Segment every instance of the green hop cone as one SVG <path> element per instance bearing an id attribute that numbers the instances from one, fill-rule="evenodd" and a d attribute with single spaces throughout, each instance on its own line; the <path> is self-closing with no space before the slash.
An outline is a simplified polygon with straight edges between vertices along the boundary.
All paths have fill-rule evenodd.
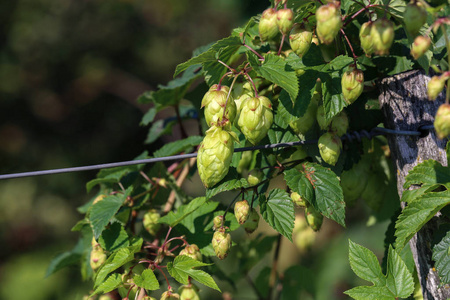
<path id="1" fill-rule="evenodd" d="M 373 43 L 371 35 L 371 28 L 373 23 L 374 22 L 371 21 L 364 23 L 361 26 L 359 34 L 361 45 L 361 47 L 367 56 L 370 57 L 374 51 L 373 47 Z"/>
<path id="2" fill-rule="evenodd" d="M 279 31 L 278 29 L 277 22 L 277 11 L 273 8 L 269 8 L 264 11 L 259 22 L 259 34 L 262 41 L 267 41 L 271 40 L 276 37 Z"/>
<path id="3" fill-rule="evenodd" d="M 319 137 L 318 146 L 320 154 L 323 160 L 327 163 L 334 166 L 337 162 L 342 148 L 342 143 L 340 138 L 335 134 L 328 132 Z"/>
<path id="4" fill-rule="evenodd" d="M 379 172 L 373 172 L 368 175 L 367 183 L 362 193 L 361 192 L 361 197 L 370 208 L 375 211 L 379 211 L 384 200 L 387 188 L 387 184 L 385 175 Z"/>
<path id="5" fill-rule="evenodd" d="M 327 44 L 331 44 L 339 32 L 342 26 L 342 20 L 340 10 L 340 4 L 333 2 L 322 6 L 317 9 L 316 14 L 317 23 L 316 32 L 319 39 L 322 43 Z"/>
<path id="6" fill-rule="evenodd" d="M 292 28 L 293 24 L 294 14 L 292 10 L 287 8 L 283 9 L 281 9 L 277 11 L 277 24 L 279 31 L 283 34 L 287 35 Z"/>
<path id="7" fill-rule="evenodd" d="M 427 88 L 427 94 L 429 99 L 431 100 L 435 100 L 445 87 L 445 82 L 447 78 L 443 75 L 439 76 L 433 76 L 428 83 Z"/>
<path id="8" fill-rule="evenodd" d="M 200 300 L 199 294 L 198 293 L 199 289 L 194 285 L 192 284 L 188 284 L 190 285 L 184 285 L 179 288 L 180 300 Z"/>
<path id="9" fill-rule="evenodd" d="M 431 43 L 431 39 L 427 36 L 423 36 L 419 35 L 415 39 L 411 47 L 411 54 L 416 60 L 425 54 L 425 53 L 430 47 Z"/>
<path id="10" fill-rule="evenodd" d="M 180 300 L 180 295 L 169 290 L 170 291 L 165 291 L 161 296 L 160 300 Z"/>
<path id="11" fill-rule="evenodd" d="M 304 115 L 295 120 L 291 121 L 288 125 L 293 129 L 295 133 L 300 134 L 305 134 L 311 129 L 313 125 L 316 120 L 316 117 L 318 105 L 317 106 L 318 101 L 317 100 L 321 98 L 321 94 L 319 92 L 315 91 L 314 92 L 312 98 Z"/>
<path id="12" fill-rule="evenodd" d="M 315 210 L 313 206 L 309 206 L 305 208 L 305 217 L 308 225 L 315 231 L 321 230 L 319 229 L 321 228 L 323 221 L 323 215 L 321 214 L 316 210 Z"/>
<path id="13" fill-rule="evenodd" d="M 312 31 L 309 27 L 307 27 L 303 24 L 299 25 L 296 25 L 292 30 L 289 36 L 290 45 L 292 50 L 301 58 L 307 53 L 312 43 L 313 32 Z"/>
<path id="14" fill-rule="evenodd" d="M 201 108 L 205 107 L 205 118 L 208 126 L 212 126 L 214 124 L 221 123 L 225 108 L 225 118 L 232 123 L 235 118 L 237 109 L 234 101 L 231 96 L 227 101 L 229 90 L 228 86 L 221 86 L 214 84 L 204 96 L 201 103 Z"/>
<path id="15" fill-rule="evenodd" d="M 237 171 L 238 173 L 242 173 L 245 168 L 246 170 L 248 166 L 249 166 L 252 159 L 252 155 L 253 155 L 252 151 L 245 151 L 243 152 L 242 153 L 241 158 L 237 167 Z"/>
<path id="16" fill-rule="evenodd" d="M 231 247 L 232 242 L 231 239 L 231 235 L 228 233 L 226 233 L 224 228 L 221 228 L 216 231 L 215 232 L 213 236 L 212 243 L 213 248 L 217 257 L 222 260 L 227 257 L 228 254 Z"/>
<path id="17" fill-rule="evenodd" d="M 213 229 L 216 231 L 221 228 L 223 227 L 224 223 L 223 215 L 219 215 L 215 217 L 214 216 L 213 223 Z"/>
<path id="18" fill-rule="evenodd" d="M 417 35 L 420 29 L 425 23 L 427 19 L 427 12 L 424 6 L 420 2 L 412 1 L 406 6 L 403 16 L 403 20 L 405 24 L 407 31 L 413 36 Z"/>
<path id="19" fill-rule="evenodd" d="M 156 300 L 156 298 L 155 298 L 147 295 L 142 298 L 144 300 Z"/>
<path id="20" fill-rule="evenodd" d="M 262 171 L 259 169 L 252 169 L 248 175 L 248 176 L 247 180 L 250 186 L 254 186 L 258 184 L 262 181 L 264 175 Z"/>
<path id="21" fill-rule="evenodd" d="M 372 38 L 374 53 L 378 55 L 389 55 L 389 50 L 394 40 L 394 28 L 393 23 L 389 20 L 385 18 L 381 18 L 372 23 L 370 35 Z"/>
<path id="22" fill-rule="evenodd" d="M 341 81 L 342 93 L 344 98 L 348 103 L 352 103 L 362 94 L 364 87 L 364 75 L 362 71 L 358 69 L 352 67 L 343 74 Z"/>
<path id="23" fill-rule="evenodd" d="M 306 201 L 296 192 L 292 192 L 290 196 L 294 204 L 298 207 L 306 207 L 307 205 Z"/>
<path id="24" fill-rule="evenodd" d="M 273 122 L 272 104 L 268 98 L 263 96 L 253 97 L 245 99 L 241 106 L 240 116 L 238 122 L 239 127 L 246 138 L 249 141 L 254 145 L 258 143 L 259 141 L 265 137 Z"/>
<path id="25" fill-rule="evenodd" d="M 183 255 L 191 257 L 193 259 L 201 262 L 202 260 L 202 255 L 199 248 L 196 244 L 189 244 L 191 245 L 186 245 L 186 247 L 182 250 L 180 251 L 179 255 Z"/>
<path id="26" fill-rule="evenodd" d="M 234 149 L 234 139 L 238 140 L 233 132 L 228 132 L 220 127 L 212 126 L 207 132 L 199 148 L 197 159 L 197 166 L 200 177 L 205 187 L 210 188 L 222 180 L 228 172 Z"/>
<path id="27" fill-rule="evenodd" d="M 434 125 L 436 133 L 439 139 L 442 139 L 446 137 L 450 134 L 450 105 L 448 104 L 442 104 L 438 109 L 438 110 L 435 117 Z"/>
<path id="28" fill-rule="evenodd" d="M 340 179 L 340 184 L 342 188 L 344 196 L 345 201 L 348 206 L 352 206 L 355 202 L 361 195 L 367 183 L 370 169 L 370 161 L 364 156 L 357 164 L 353 165 L 352 169 L 342 172 Z"/>
<path id="29" fill-rule="evenodd" d="M 330 127 L 332 132 L 334 132 L 339 136 L 340 136 L 344 135 L 347 131 L 349 127 L 349 122 L 348 117 L 345 111 L 341 111 L 340 113 L 333 117 Z"/>
<path id="30" fill-rule="evenodd" d="M 156 235 L 156 234 L 160 228 L 161 224 L 159 223 L 158 222 L 160 218 L 160 214 L 154 209 L 152 209 L 145 213 L 145 214 L 143 218 L 143 225 L 146 230 L 152 235 Z"/>
<path id="31" fill-rule="evenodd" d="M 244 200 L 236 202 L 234 208 L 234 213 L 237 220 L 240 225 L 244 224 L 247 220 L 249 216 L 250 206 L 247 200 L 244 199 Z"/>
<path id="32" fill-rule="evenodd" d="M 90 254 L 90 265 L 93 271 L 94 270 L 95 271 L 96 270 L 105 262 L 107 257 L 103 250 L 104 249 L 99 248 L 97 249 L 92 249 L 91 253 Z"/>
<path id="33" fill-rule="evenodd" d="M 258 213 L 255 209 L 252 209 L 247 220 L 244 224 L 243 226 L 246 232 L 250 234 L 254 232 L 257 228 L 258 226 L 260 217 Z"/>
<path id="34" fill-rule="evenodd" d="M 297 248 L 300 252 L 304 252 L 308 250 L 310 250 L 314 243 L 316 238 L 316 232 L 310 227 L 308 225 L 305 218 L 298 216 L 296 216 L 295 221 L 295 223 L 293 231 L 293 239 L 295 244 Z"/>

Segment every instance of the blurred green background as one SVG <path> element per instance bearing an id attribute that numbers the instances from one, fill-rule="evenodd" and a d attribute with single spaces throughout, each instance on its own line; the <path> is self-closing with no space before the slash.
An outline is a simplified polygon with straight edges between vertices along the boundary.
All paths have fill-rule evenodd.
<path id="1" fill-rule="evenodd" d="M 0 174 L 129 160 L 146 150 L 152 151 L 165 141 L 160 141 L 151 147 L 143 144 L 148 130 L 139 125 L 142 115 L 149 108 L 138 104 L 135 99 L 144 91 L 156 89 L 158 84 L 164 84 L 171 79 L 175 66 L 189 58 L 195 48 L 227 36 L 233 28 L 243 25 L 248 18 L 261 12 L 269 5 L 269 1 L 249 0 L 166 0 L 162 1 L 148 0 L 1 0 L 0 5 Z M 96 171 L 0 181 L 0 299 L 80 299 L 92 287 L 90 282 L 82 282 L 79 269 L 64 270 L 46 279 L 45 272 L 51 259 L 57 254 L 71 249 L 79 236 L 69 230 L 83 216 L 75 210 L 92 196 L 86 194 L 85 183 L 95 177 Z M 322 234 L 324 241 L 336 236 L 333 246 L 318 251 L 321 256 L 316 280 L 317 290 L 323 290 L 321 299 L 343 298 L 342 291 L 351 287 L 340 283 L 337 279 L 354 278 L 347 261 L 347 238 L 367 234 L 358 229 L 345 235 L 332 229 L 338 225 L 330 222 Z M 371 239 L 381 242 L 364 245 L 381 253 L 385 222 L 372 230 Z M 281 264 L 284 269 L 299 259 L 294 259 Z"/>

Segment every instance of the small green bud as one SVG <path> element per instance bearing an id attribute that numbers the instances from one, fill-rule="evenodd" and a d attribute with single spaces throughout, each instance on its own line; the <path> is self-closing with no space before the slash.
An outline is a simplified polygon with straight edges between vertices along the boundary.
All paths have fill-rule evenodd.
<path id="1" fill-rule="evenodd" d="M 415 39 L 411 47 L 411 54 L 416 60 L 425 54 L 425 53 L 429 48 L 431 44 L 431 40 L 428 36 L 424 36 L 418 35 Z"/>
<path id="2" fill-rule="evenodd" d="M 202 100 L 201 107 L 205 107 L 205 118 L 208 126 L 212 126 L 214 124 L 219 124 L 222 120 L 224 113 L 224 107 L 225 109 L 225 118 L 232 123 L 235 118 L 236 114 L 236 105 L 230 94 L 228 101 L 227 100 L 229 89 L 227 86 L 221 86 L 219 89 L 218 85 L 213 85 L 209 90 L 204 96 Z"/>
<path id="3" fill-rule="evenodd" d="M 327 163 L 334 166 L 337 162 L 339 158 L 342 147 L 342 142 L 340 138 L 335 134 L 328 132 L 319 137 L 318 146 L 320 154 L 323 160 Z"/>
<path id="4" fill-rule="evenodd" d="M 429 100 L 435 100 L 445 87 L 446 76 L 441 75 L 443 76 L 433 76 L 428 83 L 427 88 L 427 93 Z"/>
<path id="5" fill-rule="evenodd" d="M 371 34 L 372 21 L 368 21 L 370 22 L 363 23 L 361 26 L 359 34 L 361 45 L 361 47 L 367 56 L 370 57 L 374 51 L 372 38 L 370 32 Z"/>
<path id="6" fill-rule="evenodd" d="M 315 210 L 313 206 L 309 206 L 305 208 L 305 217 L 308 224 L 314 231 L 316 231 L 320 230 L 321 227 L 323 222 L 323 215 L 321 214 L 316 210 Z"/>
<path id="7" fill-rule="evenodd" d="M 169 290 L 169 291 L 164 292 L 161 296 L 160 300 L 180 300 L 180 295 Z"/>
<path id="8" fill-rule="evenodd" d="M 437 113 L 435 117 L 434 125 L 436 133 L 439 139 L 442 139 L 450 135 L 450 105 L 448 104 L 442 104 L 438 109 Z"/>
<path id="9" fill-rule="evenodd" d="M 225 130 L 220 127 L 212 126 L 207 132 L 201 144 L 200 143 L 197 159 L 197 166 L 200 177 L 205 187 L 210 188 L 222 180 L 228 172 L 234 149 L 234 139 L 237 139 L 234 133 Z"/>
<path id="10" fill-rule="evenodd" d="M 195 285 L 191 284 L 187 285 L 184 285 L 179 288 L 180 300 L 200 300 L 199 294 L 198 293 L 198 289 Z"/>
<path id="11" fill-rule="evenodd" d="M 248 175 L 248 176 L 247 180 L 250 186 L 254 186 L 260 183 L 262 180 L 264 176 L 263 172 L 259 169 L 252 169 Z"/>
<path id="12" fill-rule="evenodd" d="M 310 47 L 312 43 L 313 32 L 312 31 L 309 27 L 307 27 L 303 24 L 299 25 L 296 25 L 292 30 L 289 36 L 290 44 L 291 47 L 294 52 L 301 58 L 306 54 Z"/>
<path id="13" fill-rule="evenodd" d="M 277 18 L 277 11 L 273 8 L 269 8 L 264 11 L 259 22 L 259 34 L 262 41 L 267 41 L 271 40 L 276 37 L 278 33 Z"/>
<path id="14" fill-rule="evenodd" d="M 258 143 L 258 142 L 265 137 L 273 122 L 272 104 L 268 98 L 263 96 L 259 96 L 245 99 L 241 106 L 241 110 L 239 119 L 238 124 L 242 132 L 245 136 L 247 140 L 251 142 L 254 145 Z"/>
<path id="15" fill-rule="evenodd" d="M 311 129 L 313 125 L 316 120 L 317 107 L 318 107 L 317 103 L 317 99 L 321 99 L 321 95 L 319 92 L 315 91 L 313 94 L 312 98 L 304 115 L 295 120 L 290 122 L 289 125 L 297 134 L 305 134 Z"/>
<path id="16" fill-rule="evenodd" d="M 317 23 L 316 32 L 321 42 L 325 44 L 331 44 L 339 32 L 342 26 L 342 20 L 340 10 L 340 4 L 333 2 L 322 6 L 317 9 L 316 14 Z"/>
<path id="17" fill-rule="evenodd" d="M 214 216 L 213 223 L 213 229 L 216 231 L 221 228 L 223 227 L 224 223 L 223 215 L 219 215 L 215 217 Z"/>
<path id="18" fill-rule="evenodd" d="M 93 249 L 90 254 L 90 265 L 93 271 L 94 270 L 95 271 L 97 269 L 105 262 L 107 257 L 103 250 L 104 249 L 98 248 L 100 249 Z"/>
<path id="19" fill-rule="evenodd" d="M 372 38 L 374 53 L 378 55 L 389 55 L 389 50 L 393 42 L 394 38 L 394 28 L 393 23 L 389 20 L 385 18 L 381 18 L 372 23 L 370 34 Z"/>
<path id="20" fill-rule="evenodd" d="M 343 74 L 341 81 L 342 93 L 344 98 L 348 103 L 352 103 L 362 94 L 364 87 L 364 75 L 362 71 L 358 69 L 352 67 Z"/>
<path id="21" fill-rule="evenodd" d="M 244 224 L 247 220 L 249 216 L 250 206 L 247 200 L 244 199 L 244 200 L 236 202 L 234 208 L 234 213 L 237 220 L 240 225 Z"/>
<path id="22" fill-rule="evenodd" d="M 250 234 L 254 232 L 257 229 L 260 217 L 258 213 L 255 209 L 252 209 L 250 212 L 249 217 L 243 226 L 244 226 L 245 231 Z"/>
<path id="23" fill-rule="evenodd" d="M 344 135 L 347 131 L 349 127 L 349 121 L 347 115 L 345 111 L 341 111 L 340 113 L 333 117 L 332 121 L 331 122 L 331 131 L 336 133 L 339 137 L 340 136 Z"/>
<path id="24" fill-rule="evenodd" d="M 155 236 L 158 231 L 159 231 L 161 224 L 159 223 L 158 222 L 160 218 L 160 214 L 154 209 L 150 209 L 147 213 L 146 212 L 143 218 L 143 225 L 146 230 L 152 235 Z"/>
<path id="25" fill-rule="evenodd" d="M 231 235 L 228 233 L 226 233 L 224 228 L 220 228 L 214 233 L 212 241 L 212 245 L 217 257 L 222 260 L 227 257 L 228 254 L 231 247 L 232 242 L 231 239 Z"/>
<path id="26" fill-rule="evenodd" d="M 306 201 L 296 192 L 292 192 L 290 196 L 294 204 L 298 207 L 306 207 L 307 205 Z"/>
<path id="27" fill-rule="evenodd" d="M 191 257 L 193 259 L 201 262 L 202 260 L 202 255 L 199 248 L 196 244 L 189 244 L 191 245 L 186 245 L 186 247 L 182 250 L 180 251 L 179 255 L 183 255 Z"/>
<path id="28" fill-rule="evenodd" d="M 417 35 L 420 29 L 425 23 L 427 19 L 427 12 L 424 6 L 419 2 L 414 1 L 409 3 L 406 7 L 403 15 L 403 19 L 406 26 L 407 31 L 413 36 Z"/>
<path id="29" fill-rule="evenodd" d="M 293 24 L 294 14 L 292 10 L 287 8 L 283 9 L 281 9 L 277 11 L 277 25 L 280 32 L 287 35 L 292 28 Z"/>

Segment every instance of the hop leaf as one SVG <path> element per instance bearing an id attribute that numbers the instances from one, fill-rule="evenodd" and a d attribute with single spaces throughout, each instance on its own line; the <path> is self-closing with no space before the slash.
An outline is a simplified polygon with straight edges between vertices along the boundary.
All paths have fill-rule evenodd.
<path id="1" fill-rule="evenodd" d="M 328 132 L 320 136 L 318 143 L 319 151 L 321 156 L 324 161 L 331 165 L 335 165 L 337 163 L 342 147 L 342 143 L 340 138 L 335 134 Z"/>
<path id="2" fill-rule="evenodd" d="M 239 116 L 238 124 L 242 132 L 245 136 L 248 141 L 255 145 L 262 139 L 265 137 L 273 122 L 272 104 L 268 98 L 263 96 L 247 98 L 241 105 L 240 118 Z"/>
<path id="3" fill-rule="evenodd" d="M 344 73 L 341 80 L 342 89 L 342 93 L 344 97 L 347 102 L 352 103 L 362 94 L 364 87 L 364 75 L 362 71 L 358 69 L 352 67 Z"/>
<path id="4" fill-rule="evenodd" d="M 289 37 L 291 49 L 297 54 L 300 58 L 307 53 L 312 43 L 313 32 L 310 28 L 305 26 L 306 25 L 300 24 L 302 25 L 296 25 L 292 30 Z"/>
<path id="5" fill-rule="evenodd" d="M 393 42 L 394 38 L 394 28 L 393 23 L 389 20 L 385 18 L 382 18 L 377 20 L 372 24 L 371 29 L 370 35 L 372 38 L 374 53 L 378 55 L 389 55 L 389 50 Z"/>
<path id="6" fill-rule="evenodd" d="M 294 16 L 293 12 L 291 9 L 285 8 L 287 9 L 282 9 L 278 10 L 277 15 L 277 21 L 276 23 L 280 32 L 284 34 L 288 34 L 291 29 L 292 29 Z"/>
<path id="7" fill-rule="evenodd" d="M 405 23 L 407 31 L 413 36 L 417 35 L 420 29 L 425 23 L 427 19 L 427 12 L 425 8 L 419 1 L 410 2 L 406 7 L 403 15 L 403 19 Z"/>
<path id="8" fill-rule="evenodd" d="M 266 41 L 271 40 L 276 37 L 278 33 L 277 20 L 277 11 L 273 8 L 269 8 L 264 11 L 261 17 L 258 28 L 259 28 L 259 34 L 262 41 Z"/>
<path id="9" fill-rule="evenodd" d="M 316 32 L 320 41 L 325 44 L 331 44 L 339 32 L 342 26 L 342 20 L 340 12 L 340 5 L 333 2 L 322 6 L 317 9 L 316 14 L 317 23 Z"/>
<path id="10" fill-rule="evenodd" d="M 438 109 L 435 119 L 434 124 L 435 130 L 437 135 L 441 140 L 449 135 L 450 135 L 450 105 L 448 104 L 442 104 Z"/>

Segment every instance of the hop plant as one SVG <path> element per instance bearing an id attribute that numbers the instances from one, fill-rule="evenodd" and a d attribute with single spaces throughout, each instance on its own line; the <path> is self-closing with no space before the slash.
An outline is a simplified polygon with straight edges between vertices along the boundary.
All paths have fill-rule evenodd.
<path id="1" fill-rule="evenodd" d="M 306 207 L 307 204 L 305 200 L 296 192 L 291 192 L 290 196 L 294 204 L 298 207 Z"/>
<path id="2" fill-rule="evenodd" d="M 213 236 L 212 243 L 213 248 L 217 257 L 222 260 L 227 257 L 228 254 L 231 247 L 231 235 L 228 233 L 226 233 L 224 228 L 219 228 L 214 234 Z"/>
<path id="3" fill-rule="evenodd" d="M 200 298 L 198 292 L 199 289 L 194 285 L 192 284 L 188 284 L 190 285 L 184 285 L 179 288 L 180 300 L 200 300 Z"/>
<path id="4" fill-rule="evenodd" d="M 277 11 L 273 8 L 269 8 L 264 11 L 259 22 L 259 34 L 262 41 L 267 41 L 271 40 L 276 37 L 279 31 L 278 29 L 277 22 Z"/>
<path id="5" fill-rule="evenodd" d="M 260 217 L 258 213 L 255 209 L 252 209 L 250 212 L 248 219 L 244 224 L 244 228 L 246 232 L 250 234 L 254 232 L 257 229 Z"/>
<path id="6" fill-rule="evenodd" d="M 160 228 L 161 224 L 159 223 L 158 222 L 160 218 L 160 214 L 154 209 L 152 209 L 145 213 L 145 214 L 143 218 L 143 225 L 146 230 L 152 235 L 156 235 L 156 234 Z"/>
<path id="7" fill-rule="evenodd" d="M 315 231 L 321 230 L 319 229 L 321 228 L 323 221 L 323 215 L 321 214 L 316 210 L 315 210 L 313 206 L 307 206 L 305 209 L 305 217 L 308 225 Z"/>
<path id="8" fill-rule="evenodd" d="M 341 111 L 340 113 L 333 117 L 330 127 L 331 127 L 331 131 L 336 133 L 339 137 L 340 136 L 344 135 L 347 131 L 349 127 L 349 122 L 348 117 L 345 111 Z"/>
<path id="9" fill-rule="evenodd" d="M 372 23 L 370 35 L 372 38 L 374 53 L 378 55 L 389 55 L 389 50 L 393 42 L 394 38 L 394 28 L 393 23 L 389 20 L 385 18 L 381 18 Z"/>
<path id="10" fill-rule="evenodd" d="M 425 54 L 425 53 L 430 47 L 431 43 L 431 39 L 427 36 L 423 36 L 419 35 L 415 39 L 411 47 L 411 54 L 416 60 Z"/>
<path id="11" fill-rule="evenodd" d="M 224 220 L 223 215 L 219 215 L 215 217 L 214 216 L 213 223 L 213 228 L 215 231 L 223 227 L 224 223 Z"/>
<path id="12" fill-rule="evenodd" d="M 438 138 L 442 139 L 450 135 L 450 105 L 448 104 L 442 104 L 438 109 L 435 119 L 434 124 L 435 130 L 438 137 Z"/>
<path id="13" fill-rule="evenodd" d="M 318 146 L 320 154 L 323 160 L 327 163 L 334 166 L 337 162 L 342 148 L 342 142 L 340 138 L 335 134 L 328 132 L 319 137 Z"/>
<path id="14" fill-rule="evenodd" d="M 331 44 L 339 32 L 342 26 L 342 20 L 340 10 L 340 4 L 333 2 L 322 6 L 317 9 L 316 14 L 317 23 L 316 32 L 319 39 L 322 43 L 327 44 Z"/>
<path id="15" fill-rule="evenodd" d="M 277 11 L 277 25 L 280 32 L 287 35 L 292 28 L 293 24 L 294 14 L 292 10 L 287 8 L 283 9 L 281 9 Z"/>
<path id="16" fill-rule="evenodd" d="M 196 244 L 189 244 L 191 245 L 186 245 L 186 247 L 182 250 L 180 251 L 179 255 L 183 255 L 191 257 L 193 259 L 201 262 L 202 260 L 202 255 L 199 248 Z"/>
<path id="17" fill-rule="evenodd" d="M 94 270 L 95 271 L 96 270 L 105 262 L 107 257 L 102 248 L 98 247 L 97 249 L 92 249 L 91 253 L 90 254 L 90 265 L 93 271 Z"/>
<path id="18" fill-rule="evenodd" d="M 352 67 L 343 74 L 341 81 L 342 93 L 344 98 L 348 103 L 352 103 L 362 94 L 364 87 L 364 75 L 362 71 L 358 69 Z"/>
<path id="19" fill-rule="evenodd" d="M 321 93 L 317 91 L 314 91 L 312 98 L 304 115 L 290 122 L 289 125 L 297 134 L 305 134 L 311 129 L 313 125 L 316 120 L 316 118 L 318 103 L 321 98 Z"/>
<path id="20" fill-rule="evenodd" d="M 241 225 L 245 223 L 249 217 L 250 206 L 247 200 L 244 199 L 244 200 L 236 202 L 234 208 L 234 213 L 237 220 L 240 225 L 241 223 Z"/>
<path id="21" fill-rule="evenodd" d="M 254 186 L 258 184 L 262 181 L 264 175 L 262 171 L 259 169 L 254 169 L 249 172 L 247 180 L 250 186 Z"/>
<path id="22" fill-rule="evenodd" d="M 371 35 L 372 20 L 368 22 L 364 23 L 361 26 L 359 34 L 361 45 L 362 48 L 366 55 L 366 56 L 370 57 L 374 51 L 373 47 L 373 43 Z"/>
<path id="23" fill-rule="evenodd" d="M 446 76 L 445 75 L 437 76 L 437 75 L 432 77 L 428 83 L 427 88 L 427 94 L 429 99 L 431 100 L 435 100 L 445 87 Z"/>
<path id="24" fill-rule="evenodd" d="M 311 29 L 303 24 L 299 25 L 296 25 L 292 30 L 289 36 L 290 44 L 291 48 L 294 52 L 296 54 L 301 58 L 307 53 L 312 43 L 313 33 Z"/>
<path id="25" fill-rule="evenodd" d="M 266 97 L 262 96 L 247 98 L 241 105 L 240 118 L 239 116 L 238 124 L 242 132 L 245 136 L 248 141 L 255 145 L 262 139 L 265 137 L 273 122 L 273 118 L 272 107 L 271 101 Z"/>
<path id="26" fill-rule="evenodd" d="M 236 115 L 236 105 L 230 94 L 228 101 L 227 100 L 229 92 L 229 88 L 226 86 L 220 86 L 215 83 L 204 96 L 201 103 L 201 108 L 205 107 L 205 118 L 208 126 L 222 122 L 223 115 L 231 124 L 234 120 Z M 223 114 L 225 109 L 225 115 Z"/>
<path id="27" fill-rule="evenodd" d="M 425 23 L 427 19 L 427 12 L 424 6 L 418 1 L 411 1 L 406 7 L 403 15 L 403 19 L 407 30 L 413 36 L 417 35 L 420 29 Z"/>
<path id="28" fill-rule="evenodd" d="M 206 133 L 205 137 L 199 147 L 197 158 L 197 165 L 200 177 L 205 187 L 210 188 L 222 180 L 228 172 L 234 149 L 234 143 L 233 139 L 237 139 L 236 135 L 232 132 L 226 131 L 220 127 L 212 126 Z"/>

